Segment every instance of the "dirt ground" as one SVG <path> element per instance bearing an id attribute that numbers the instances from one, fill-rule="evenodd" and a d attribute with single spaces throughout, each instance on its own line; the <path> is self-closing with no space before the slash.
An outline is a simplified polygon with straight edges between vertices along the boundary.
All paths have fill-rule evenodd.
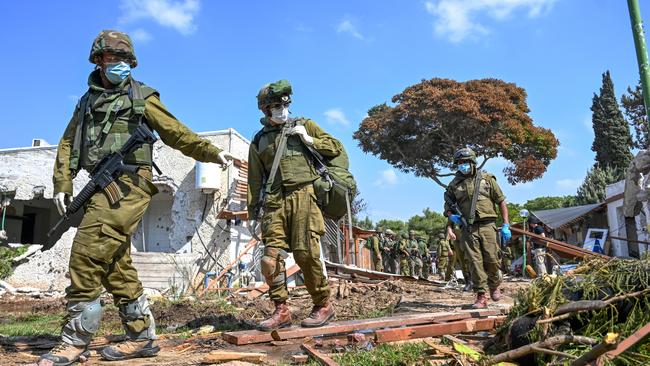
<path id="1" fill-rule="evenodd" d="M 245 352 L 263 352 L 268 354 L 268 364 L 290 363 L 291 355 L 301 353 L 300 346 L 304 340 L 294 340 L 280 346 L 265 344 L 238 347 L 227 343 L 220 338 L 219 331 L 253 329 L 255 324 L 272 312 L 272 305 L 266 296 L 251 300 L 241 295 L 233 295 L 224 300 L 199 300 L 170 303 L 166 302 L 154 303 L 153 308 L 158 327 L 167 333 L 160 336 L 161 351 L 157 357 L 119 362 L 102 362 L 96 353 L 106 346 L 105 337 L 99 337 L 100 344 L 91 346 L 91 357 L 84 365 L 146 365 L 167 366 L 198 365 L 205 354 L 213 350 L 222 349 Z M 334 279 L 332 283 L 332 298 L 336 312 L 336 320 L 359 319 L 417 312 L 434 312 L 458 310 L 471 305 L 474 299 L 473 294 L 454 288 L 447 288 L 419 282 L 403 281 L 388 281 L 377 284 L 344 283 Z M 5 337 L 0 334 L 0 365 L 22 365 L 34 363 L 40 354 L 47 352 L 57 341 L 57 336 L 17 337 Z M 36 299 L 20 297 L 10 298 L 0 298 L 0 325 L 10 318 L 15 320 L 25 315 L 63 314 L 65 307 L 62 299 Z M 307 316 L 311 308 L 311 301 L 305 289 L 292 289 L 289 304 L 296 324 Z M 518 290 L 527 286 L 527 282 L 506 282 L 502 286 L 503 299 L 498 303 L 489 302 L 491 308 L 509 307 L 513 302 L 513 298 Z M 120 334 L 117 310 L 112 306 L 107 306 L 102 321 L 103 334 Z M 191 332 L 205 325 L 215 326 L 215 332 L 205 335 L 196 335 Z M 344 339 L 328 338 L 327 342 L 339 346 Z M 108 337 L 116 340 L 120 337 Z"/>

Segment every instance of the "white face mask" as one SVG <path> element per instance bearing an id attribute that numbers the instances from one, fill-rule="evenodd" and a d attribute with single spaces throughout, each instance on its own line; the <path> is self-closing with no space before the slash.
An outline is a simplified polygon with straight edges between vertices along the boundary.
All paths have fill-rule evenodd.
<path id="1" fill-rule="evenodd" d="M 270 117 L 272 121 L 278 124 L 283 124 L 288 121 L 289 117 L 289 111 L 288 106 L 284 105 L 279 107 L 273 108 L 271 108 L 271 117 Z"/>

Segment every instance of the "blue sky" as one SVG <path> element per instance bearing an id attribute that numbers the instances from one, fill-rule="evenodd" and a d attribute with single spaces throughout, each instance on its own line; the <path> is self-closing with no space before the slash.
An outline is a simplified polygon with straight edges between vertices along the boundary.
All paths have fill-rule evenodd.
<path id="1" fill-rule="evenodd" d="M 573 194 L 593 161 L 590 106 L 593 93 L 599 89 L 603 71 L 610 69 L 619 96 L 639 79 L 626 2 L 618 0 L 475 0 L 388 1 L 370 0 L 348 1 L 236 1 L 161 0 L 123 1 L 105 2 L 73 1 L 0 1 L 2 50 L 0 65 L 4 87 L 0 89 L 1 120 L 0 148 L 27 146 L 36 136 L 56 144 L 67 124 L 78 97 L 85 92 L 87 75 L 93 67 L 87 60 L 91 42 L 100 30 L 114 28 L 133 34 L 139 65 L 133 73 L 136 78 L 158 89 L 165 104 L 175 116 L 196 131 L 209 131 L 233 127 L 249 139 L 260 126 L 255 96 L 262 84 L 286 77 L 294 86 L 292 113 L 314 119 L 345 144 L 371 218 L 407 218 L 427 207 L 442 210 L 442 189 L 432 181 L 396 171 L 387 163 L 361 151 L 351 136 L 370 107 L 385 102 L 411 84 L 437 76 L 461 80 L 494 77 L 525 87 L 534 123 L 551 129 L 561 141 L 559 155 L 540 180 L 515 186 L 508 185 L 501 172 L 506 163 L 496 160 L 488 162 L 487 169 L 497 175 L 509 201 L 520 203 L 537 196 Z M 650 15 L 650 1 L 640 1 L 646 20 Z"/>

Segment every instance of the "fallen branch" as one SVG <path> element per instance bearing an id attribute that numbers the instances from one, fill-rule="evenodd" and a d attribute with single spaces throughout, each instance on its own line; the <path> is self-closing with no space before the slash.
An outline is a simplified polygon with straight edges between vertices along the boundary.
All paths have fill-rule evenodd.
<path id="1" fill-rule="evenodd" d="M 531 347 L 534 352 L 543 353 L 551 355 L 560 356 L 560 357 L 576 359 L 578 357 L 577 356 L 563 352 L 548 349 L 535 347 Z"/>
<path id="2" fill-rule="evenodd" d="M 514 349 L 488 358 L 482 362 L 482 365 L 486 366 L 514 360 L 534 352 L 536 348 L 549 349 L 557 347 L 557 346 L 569 343 L 577 343 L 591 345 L 597 344 L 599 342 L 592 338 L 582 336 L 566 335 L 561 336 L 557 336 L 549 338 L 543 341 L 537 342 Z"/>
<path id="3" fill-rule="evenodd" d="M 590 350 L 574 361 L 570 366 L 583 366 L 596 359 L 605 353 L 615 348 L 618 338 L 618 334 L 614 333 L 609 333 L 603 338 L 602 342 L 595 346 Z"/>
<path id="4" fill-rule="evenodd" d="M 570 302 L 559 307 L 555 312 L 553 317 L 536 321 L 539 324 L 544 324 L 566 319 L 578 313 L 595 310 L 600 310 L 612 304 L 626 299 L 643 295 L 650 292 L 650 289 L 644 289 L 644 290 L 622 295 L 616 296 L 606 300 L 582 300 Z"/>
<path id="5" fill-rule="evenodd" d="M 606 353 L 601 359 L 602 361 L 605 358 L 609 359 L 613 359 L 630 348 L 634 346 L 641 341 L 650 334 L 650 323 L 648 323 L 640 328 L 635 332 L 627 338 L 622 341 L 615 349 Z"/>
<path id="6" fill-rule="evenodd" d="M 330 357 L 317 350 L 311 345 L 305 343 L 301 346 L 309 355 L 310 356 L 316 360 L 316 361 L 325 366 L 338 366 L 338 363 L 337 363 Z"/>

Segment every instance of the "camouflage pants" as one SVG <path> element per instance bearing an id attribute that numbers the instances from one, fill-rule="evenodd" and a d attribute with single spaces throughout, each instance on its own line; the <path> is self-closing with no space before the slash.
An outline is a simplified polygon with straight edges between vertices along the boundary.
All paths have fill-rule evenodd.
<path id="1" fill-rule="evenodd" d="M 431 274 L 432 262 L 431 257 L 429 256 L 427 256 L 423 259 L 422 276 L 424 279 L 428 279 Z"/>
<path id="2" fill-rule="evenodd" d="M 441 256 L 438 258 L 438 262 L 437 264 L 439 277 L 442 279 L 446 279 L 446 273 L 449 272 L 448 267 L 449 263 L 448 260 L 448 256 Z"/>
<path id="3" fill-rule="evenodd" d="M 404 256 L 400 258 L 400 263 L 399 261 L 400 267 L 400 275 L 406 276 L 410 276 L 411 274 L 410 272 L 409 261 L 407 257 Z"/>
<path id="4" fill-rule="evenodd" d="M 423 266 L 422 260 L 418 257 L 412 256 L 409 262 L 410 268 L 410 272 L 411 276 L 418 277 L 418 278 L 422 277 L 422 264 Z"/>
<path id="5" fill-rule="evenodd" d="M 305 285 L 315 305 L 322 305 L 328 301 L 330 293 L 329 286 L 320 257 L 320 238 L 325 232 L 324 220 L 320 209 L 317 205 L 316 198 L 312 184 L 308 184 L 286 195 L 278 194 L 267 197 L 267 210 L 262 220 L 262 227 L 265 246 L 265 257 L 281 249 L 292 253 L 296 263 L 300 268 L 304 276 Z M 269 293 L 271 299 L 275 302 L 283 302 L 287 300 L 288 294 L 285 277 L 278 281 L 278 276 L 284 276 L 285 268 L 285 261 L 274 255 L 273 274 L 265 279 L 270 288 Z"/>
<path id="6" fill-rule="evenodd" d="M 372 253 L 372 257 L 375 271 L 383 272 L 384 270 L 382 258 L 381 253 L 377 253 L 373 251 Z"/>
<path id="7" fill-rule="evenodd" d="M 502 250 L 502 263 L 503 269 L 506 273 L 510 273 L 512 272 L 510 268 L 512 263 L 513 256 L 510 247 L 506 247 L 506 248 Z"/>
<path id="8" fill-rule="evenodd" d="M 485 293 L 489 289 L 496 289 L 500 284 L 500 278 L 497 237 L 497 227 L 492 221 L 488 223 L 476 223 L 471 226 L 470 234 L 463 232 L 462 249 L 468 258 L 470 274 L 471 274 L 474 292 L 481 293 Z"/>
<path id="9" fill-rule="evenodd" d="M 469 281 L 471 277 L 469 273 L 466 257 L 460 246 L 460 242 L 454 242 L 453 248 L 454 254 L 451 258 L 448 268 L 445 274 L 446 280 L 451 280 L 452 272 L 456 270 L 457 266 L 461 269 L 465 281 Z"/>
<path id="10" fill-rule="evenodd" d="M 389 273 L 395 274 L 399 274 L 399 268 L 400 262 L 399 258 L 398 258 L 394 256 L 389 256 L 387 271 Z"/>
<path id="11" fill-rule="evenodd" d="M 388 273 L 393 273 L 392 270 L 392 261 L 389 254 L 385 252 L 382 252 L 382 263 L 384 266 L 384 271 Z"/>

